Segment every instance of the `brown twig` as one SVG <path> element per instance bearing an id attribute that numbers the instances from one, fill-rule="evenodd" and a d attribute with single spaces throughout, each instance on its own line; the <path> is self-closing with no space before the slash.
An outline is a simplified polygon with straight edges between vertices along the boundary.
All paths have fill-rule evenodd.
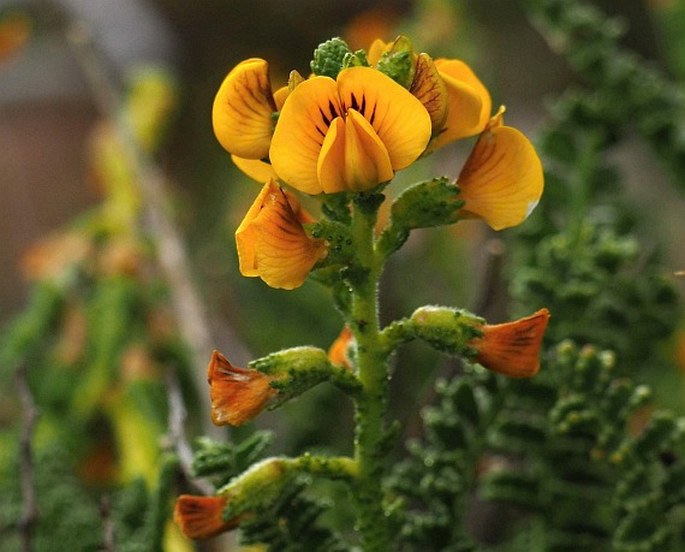
<path id="1" fill-rule="evenodd" d="M 38 519 L 38 507 L 34 476 L 34 458 L 32 444 L 33 433 L 38 416 L 38 410 L 35 404 L 27 379 L 26 366 L 20 366 L 17 371 L 16 376 L 18 395 L 22 405 L 22 429 L 20 439 L 21 486 L 23 502 L 21 518 L 18 523 L 23 552 L 31 552 L 33 531 Z"/>
<path id="2" fill-rule="evenodd" d="M 192 468 L 193 454 L 191 446 L 188 442 L 185 430 L 186 410 L 179 382 L 175 374 L 170 369 L 166 374 L 166 384 L 169 407 L 169 418 L 168 425 L 172 444 L 180 463 L 181 469 L 187 481 L 192 484 L 205 495 L 210 495 L 214 493 L 213 486 L 205 480 L 194 477 Z"/>
<path id="3" fill-rule="evenodd" d="M 100 502 L 100 512 L 103 523 L 104 530 L 103 533 L 103 552 L 115 552 L 116 548 L 116 544 L 114 524 L 111 517 L 111 498 L 107 495 L 103 495 Z"/>
<path id="4" fill-rule="evenodd" d="M 486 318 L 497 318 L 501 313 L 506 294 L 505 287 L 502 281 L 502 271 L 505 254 L 505 245 L 501 239 L 494 237 L 487 237 L 483 245 L 482 250 L 483 257 L 478 277 L 479 286 L 477 295 L 473 302 L 472 308 L 473 312 Z"/>

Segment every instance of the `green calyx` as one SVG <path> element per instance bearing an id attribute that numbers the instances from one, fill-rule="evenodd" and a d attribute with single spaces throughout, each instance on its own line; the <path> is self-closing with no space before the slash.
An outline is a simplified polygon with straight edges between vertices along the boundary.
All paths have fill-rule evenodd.
<path id="1" fill-rule="evenodd" d="M 437 350 L 450 354 L 462 355 L 471 358 L 475 353 L 470 344 L 473 339 L 482 336 L 482 328 L 485 322 L 482 318 L 462 309 L 438 306 L 425 306 L 417 309 L 411 316 L 411 330 L 414 336 L 425 341 Z"/>
<path id="2" fill-rule="evenodd" d="M 413 47 L 409 39 L 401 35 L 395 40 L 390 49 L 382 55 L 376 66 L 378 70 L 382 72 L 391 78 L 403 87 L 408 89 L 411 85 L 414 78 L 415 69 L 414 54 Z"/>
<path id="3" fill-rule="evenodd" d="M 393 223 L 407 229 L 424 228 L 451 224 L 459 221 L 459 213 L 465 202 L 459 198 L 459 187 L 445 177 L 442 177 L 419 183 L 408 188 L 394 201 L 391 212 Z"/>
<path id="4" fill-rule="evenodd" d="M 250 367 L 268 375 L 273 376 L 272 387 L 278 390 L 278 398 L 274 408 L 286 401 L 305 392 L 320 383 L 329 382 L 337 386 L 349 394 L 354 394 L 359 391 L 360 385 L 355 375 L 347 369 L 332 364 L 324 350 L 309 346 L 303 346 L 282 350 L 265 356 L 250 363 Z"/>

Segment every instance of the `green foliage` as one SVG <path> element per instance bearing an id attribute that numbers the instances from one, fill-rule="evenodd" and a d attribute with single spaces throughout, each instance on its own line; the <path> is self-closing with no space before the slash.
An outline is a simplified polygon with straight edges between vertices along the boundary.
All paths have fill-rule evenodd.
<path id="1" fill-rule="evenodd" d="M 65 549 L 77 552 L 96 549 L 102 544 L 103 523 L 98 504 L 77 481 L 72 458 L 65 446 L 55 445 L 35 452 L 34 481 L 39 513 L 34 530 L 33 546 L 37 552 L 48 552 L 54 549 L 56 541 Z M 21 481 L 17 476 L 21 471 L 18 448 L 14 448 L 14 454 L 0 468 L 0 547 L 4 550 L 20 550 L 20 534 L 18 522 L 21 516 L 22 500 Z"/>
<path id="2" fill-rule="evenodd" d="M 591 343 L 613 350 L 619 356 L 621 369 L 634 373 L 646 363 L 652 365 L 659 363 L 657 343 L 673 333 L 681 311 L 673 279 L 666 276 L 658 249 L 648 250 L 636 236 L 642 230 L 636 209 L 621 199 L 621 175 L 607 160 L 607 155 L 623 137 L 636 130 L 657 149 L 658 154 L 672 161 L 684 156 L 683 145 L 671 131 L 654 131 L 663 136 L 657 139 L 646 127 L 659 124 L 662 114 L 667 113 L 668 124 L 683 129 L 685 100 L 677 88 L 655 69 L 619 47 L 620 25 L 602 16 L 595 8 L 583 3 L 533 0 L 525 4 L 549 41 L 562 51 L 589 86 L 570 90 L 554 103 L 540 140 L 545 166 L 546 188 L 544 200 L 531 220 L 520 231 L 512 271 L 511 294 L 522 310 L 545 305 L 554 315 L 546 336 L 550 344 L 569 337 L 580 343 Z M 675 183 L 682 183 L 684 174 L 675 166 Z"/>
<path id="3" fill-rule="evenodd" d="M 224 487 L 231 479 L 244 471 L 262 457 L 266 449 L 273 443 L 273 433 L 266 431 L 256 431 L 239 443 L 226 443 L 214 441 L 206 437 L 200 438 L 194 455 L 193 466 L 193 475 L 200 477 L 209 477 L 216 488 Z"/>
<path id="4" fill-rule="evenodd" d="M 498 409 L 498 398 L 495 393 L 498 383 L 492 374 L 469 373 L 448 381 L 440 381 L 436 384 L 437 404 L 426 408 L 422 415 L 426 434 L 422 440 L 410 441 L 407 446 L 409 457 L 397 465 L 388 482 L 401 506 L 401 535 L 407 550 L 474 550 L 475 543 L 468 530 L 465 517 L 454 513 L 468 511 L 476 481 L 475 467 L 485 445 L 485 431 L 492 421 Z"/>
<path id="5" fill-rule="evenodd" d="M 307 496 L 306 490 L 313 482 L 308 478 L 299 478 L 288 482 L 275 501 L 267 506 L 256 510 L 253 520 L 249 520 L 241 525 L 241 543 L 246 545 L 255 544 L 267 544 L 269 550 L 296 552 L 308 550 L 317 551 L 343 552 L 349 549 L 335 532 L 319 523 L 320 518 L 332 508 L 333 504 L 320 498 Z"/>

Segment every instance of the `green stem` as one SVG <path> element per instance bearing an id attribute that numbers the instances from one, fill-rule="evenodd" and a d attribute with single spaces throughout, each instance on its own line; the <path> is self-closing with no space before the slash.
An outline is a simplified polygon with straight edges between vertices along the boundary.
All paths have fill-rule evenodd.
<path id="1" fill-rule="evenodd" d="M 357 519 L 364 549 L 368 551 L 391 550 L 391 533 L 387 518 L 384 514 L 382 480 L 384 468 L 384 445 L 385 437 L 384 422 L 387 406 L 388 382 L 388 355 L 381 340 L 378 310 L 378 284 L 382 268 L 382 258 L 375 251 L 374 229 L 380 196 L 361 196 L 355 200 L 352 218 L 352 236 L 356 258 L 356 266 L 350 268 L 349 280 L 352 290 L 352 302 L 350 326 L 357 343 L 357 364 L 358 376 L 363 388 L 355 400 L 356 412 L 355 456 L 359 471 L 356 483 Z"/>

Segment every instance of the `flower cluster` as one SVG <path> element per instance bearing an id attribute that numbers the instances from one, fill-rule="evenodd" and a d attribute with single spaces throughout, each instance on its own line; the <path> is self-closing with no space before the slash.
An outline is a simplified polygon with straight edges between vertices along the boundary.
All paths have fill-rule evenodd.
<path id="1" fill-rule="evenodd" d="M 384 507 L 381 468 L 388 437 L 385 422 L 387 383 L 391 376 L 389 359 L 398 346 L 413 339 L 421 339 L 436 349 L 480 364 L 487 369 L 512 377 L 532 377 L 540 369 L 540 352 L 550 313 L 545 309 L 516 321 L 494 325 L 462 309 L 436 306 L 419 307 L 412 315 L 381 327 L 377 303 L 379 280 L 387 257 L 402 245 L 412 229 L 451 224 L 468 217 L 480 217 L 496 230 L 520 224 L 539 200 L 543 187 L 542 166 L 526 136 L 503 123 L 504 107 L 492 116 L 491 95 L 469 67 L 460 60 L 434 60 L 425 53 L 415 53 L 406 37 L 388 43 L 376 40 L 367 51 L 352 52 L 340 38 L 326 42 L 315 51 L 308 79 L 293 71 L 285 87 L 272 89 L 266 60 L 245 60 L 229 73 L 216 96 L 213 112 L 214 133 L 239 167 L 264 185 L 235 234 L 241 274 L 259 277 L 271 287 L 290 289 L 300 286 L 315 268 L 319 281 L 330 287 L 344 322 L 343 330 L 328 351 L 308 345 L 281 350 L 239 367 L 215 350 L 207 367 L 212 419 L 216 425 L 238 426 L 323 382 L 333 383 L 355 402 L 355 454 L 346 458 L 307 454 L 266 459 L 232 479 L 211 497 L 181 496 L 176 503 L 175 520 L 187 536 L 203 539 L 245 524 L 276 500 L 290 478 L 315 475 L 347 481 L 357 504 L 358 526 L 364 550 L 387 550 L 392 539 Z M 403 189 L 392 202 L 386 225 L 378 225 L 378 210 L 385 199 L 384 188 L 401 168 L 456 139 L 477 136 L 470 156 L 456 178 L 439 177 Z M 317 219 L 301 208 L 299 192 L 321 200 L 321 216 Z"/>
<path id="2" fill-rule="evenodd" d="M 216 95 L 212 113 L 213 127 L 217 139 L 244 173 L 265 185 L 236 233 L 241 274 L 260 277 L 271 287 L 292 289 L 301 285 L 311 270 L 327 256 L 328 243 L 311 235 L 311 226 L 317 221 L 300 208 L 295 195 L 282 189 L 281 184 L 312 196 L 379 190 L 399 172 L 421 157 L 458 139 L 479 136 L 467 161 L 452 185 L 462 202 L 458 217 L 479 217 L 496 230 L 520 224 L 538 203 L 544 185 L 540 160 L 528 139 L 519 131 L 503 124 L 504 107 L 491 117 L 492 101 L 488 90 L 464 61 L 453 59 L 433 59 L 426 53 L 415 53 L 410 42 L 403 36 L 390 43 L 376 40 L 367 51 L 352 52 L 341 39 L 332 39 L 316 49 L 309 78 L 293 70 L 286 85 L 273 90 L 267 60 L 253 58 L 242 62 L 229 72 Z"/>

